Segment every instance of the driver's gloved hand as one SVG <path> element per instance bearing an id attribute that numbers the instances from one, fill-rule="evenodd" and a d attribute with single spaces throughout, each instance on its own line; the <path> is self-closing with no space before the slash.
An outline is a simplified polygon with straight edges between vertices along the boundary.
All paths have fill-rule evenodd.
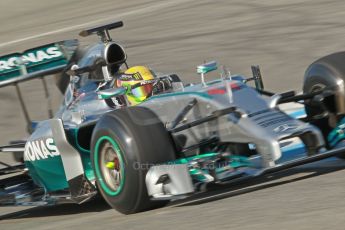
<path id="1" fill-rule="evenodd" d="M 154 86 L 153 93 L 154 94 L 156 94 L 164 92 L 172 89 L 172 85 L 169 79 L 167 78 L 162 78 L 158 80 L 157 81 Z"/>

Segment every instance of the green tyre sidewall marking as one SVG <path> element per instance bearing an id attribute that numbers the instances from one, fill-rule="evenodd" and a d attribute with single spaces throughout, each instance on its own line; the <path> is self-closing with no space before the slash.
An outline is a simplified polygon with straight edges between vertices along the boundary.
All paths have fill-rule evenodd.
<path id="1" fill-rule="evenodd" d="M 122 152 L 118 144 L 111 137 L 107 136 L 103 136 L 97 140 L 95 147 L 94 155 L 95 169 L 96 176 L 100 185 L 105 193 L 110 196 L 117 196 L 122 190 L 124 186 L 125 177 L 125 173 L 123 157 Z M 120 185 L 116 191 L 110 189 L 104 180 L 100 169 L 99 162 L 99 148 L 101 144 L 104 141 L 108 141 L 111 143 L 115 150 L 120 163 L 121 171 L 121 178 Z"/>

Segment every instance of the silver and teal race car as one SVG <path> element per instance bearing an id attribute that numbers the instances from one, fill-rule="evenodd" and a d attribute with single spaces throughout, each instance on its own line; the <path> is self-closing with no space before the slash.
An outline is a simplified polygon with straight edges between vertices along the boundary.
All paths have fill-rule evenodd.
<path id="1" fill-rule="evenodd" d="M 122 26 L 123 22 L 117 22 L 82 31 L 81 36 L 98 35 L 102 41 L 85 48 L 79 47 L 78 40 L 69 40 L 50 44 L 0 58 L 0 87 L 15 86 L 27 122 L 30 135 L 27 140 L 0 147 L 1 152 L 13 154 L 19 163 L 0 169 L 0 205 L 52 205 L 60 203 L 84 203 L 99 194 L 115 209 L 124 214 L 130 214 L 166 205 L 171 200 L 181 199 L 204 190 L 211 184 L 229 184 L 335 156 L 342 157 L 345 152 L 345 81 L 345 52 L 336 53 L 322 58 L 311 64 L 305 74 L 302 94 L 293 92 L 275 93 L 265 91 L 259 67 L 252 66 L 253 76 L 248 78 L 240 75 L 231 75 L 225 66 L 220 69 L 219 78 L 211 81 L 204 80 L 207 73 L 219 69 L 216 62 L 209 62 L 196 67 L 201 81 L 195 84 L 184 84 L 176 74 L 157 74 L 145 80 L 137 69 L 127 65 L 125 52 L 122 46 L 112 40 L 108 31 Z M 65 96 L 61 106 L 54 116 L 50 108 L 50 119 L 38 122 L 32 122 L 27 111 L 19 85 L 23 81 L 40 78 L 46 87 L 45 77 L 49 75 L 54 75 L 58 87 Z M 288 103 L 294 105 L 298 109 L 284 109 Z M 130 99 L 142 97 L 145 93 L 145 97 L 135 103 Z M 256 86 L 251 86 L 248 82 L 254 82 Z M 48 98 L 50 91 L 44 90 Z"/>

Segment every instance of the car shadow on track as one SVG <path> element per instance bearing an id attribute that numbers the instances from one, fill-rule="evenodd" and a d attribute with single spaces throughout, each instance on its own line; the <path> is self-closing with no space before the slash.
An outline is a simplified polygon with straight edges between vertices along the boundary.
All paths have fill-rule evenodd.
<path id="1" fill-rule="evenodd" d="M 97 198 L 93 200 L 79 205 L 77 204 L 63 204 L 52 206 L 45 206 L 35 207 L 15 212 L 3 215 L 0 215 L 0 220 L 13 219 L 20 219 L 40 217 L 70 215 L 84 213 L 103 212 L 112 208 L 101 198 Z"/>
<path id="2" fill-rule="evenodd" d="M 289 169 L 283 171 L 268 175 L 249 179 L 245 181 L 236 184 L 222 185 L 214 185 L 209 188 L 207 192 L 202 193 L 194 195 L 191 197 L 184 200 L 174 202 L 169 205 L 172 206 L 177 207 L 197 205 L 205 203 L 219 200 L 260 190 L 304 180 L 310 178 L 316 177 L 321 175 L 325 175 L 331 173 L 342 170 L 345 170 L 345 161 L 334 158 L 329 160 L 325 160 L 322 165 L 321 162 L 314 163 L 303 166 L 298 167 Z"/>
<path id="3" fill-rule="evenodd" d="M 345 170 L 345 161 L 334 159 L 334 160 L 315 163 L 295 168 L 290 169 L 277 173 L 265 176 L 255 178 L 236 184 L 219 186 L 215 185 L 209 187 L 207 192 L 196 194 L 189 198 L 182 200 L 172 202 L 165 208 L 173 208 L 201 204 L 227 198 L 252 192 L 299 181 L 331 173 L 342 170 Z M 3 215 L 0 215 L 0 220 L 13 219 L 20 219 L 40 217 L 70 215 L 84 213 L 102 212 L 112 209 L 101 197 L 81 205 L 73 204 L 66 204 L 44 207 L 36 207 Z"/>

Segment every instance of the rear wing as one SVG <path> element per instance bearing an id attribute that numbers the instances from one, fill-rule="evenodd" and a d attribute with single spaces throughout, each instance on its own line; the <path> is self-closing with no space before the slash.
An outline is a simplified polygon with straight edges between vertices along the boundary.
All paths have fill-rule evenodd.
<path id="1" fill-rule="evenodd" d="M 49 117 L 53 116 L 50 94 L 44 77 L 50 75 L 61 73 L 66 69 L 69 62 L 74 56 L 79 44 L 78 40 L 74 39 L 75 40 L 66 40 L 37 47 L 27 50 L 21 53 L 14 53 L 3 56 L 0 57 L 0 88 L 12 85 L 16 87 L 16 91 L 28 126 L 27 127 L 29 132 L 32 132 L 31 121 L 18 84 L 22 82 L 40 78 L 42 82 L 44 90 L 48 103 Z"/>
<path id="2" fill-rule="evenodd" d="M 42 46 L 34 48 L 27 50 L 22 53 L 14 53 L 0 57 L 0 88 L 17 83 L 33 79 L 60 72 L 64 69 L 69 61 L 73 55 L 78 46 L 78 40 L 66 40 L 60 42 L 52 43 Z"/>

